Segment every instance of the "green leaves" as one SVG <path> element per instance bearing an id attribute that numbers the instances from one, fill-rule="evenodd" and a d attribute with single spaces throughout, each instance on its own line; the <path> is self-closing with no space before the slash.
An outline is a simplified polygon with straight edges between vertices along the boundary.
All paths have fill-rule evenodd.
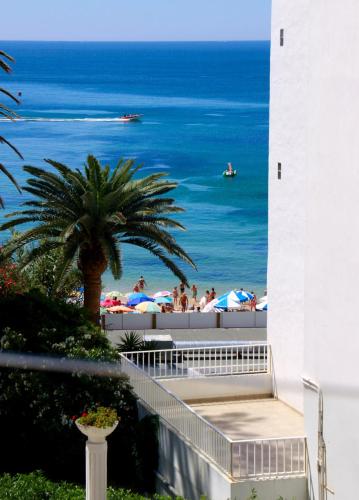
<path id="1" fill-rule="evenodd" d="M 14 59 L 8 54 L 0 49 L 0 68 L 7 73 L 11 73 L 11 68 L 8 62 L 14 62 Z M 19 116 L 10 108 L 6 105 L 0 102 L 0 117 L 7 119 L 12 120 Z M 9 180 L 13 183 L 20 193 L 20 188 L 17 183 L 15 179 L 6 167 L 0 162 L 0 172 L 7 176 Z M 22 159 L 24 159 L 20 152 L 15 146 L 2 136 L 0 136 L 0 144 L 4 144 L 11 148 L 16 155 Z M 19 101 L 12 93 L 3 88 L 0 88 L 0 94 L 2 94 L 16 102 L 18 105 Z M 4 209 L 4 203 L 2 198 L 0 196 L 0 207 Z"/>

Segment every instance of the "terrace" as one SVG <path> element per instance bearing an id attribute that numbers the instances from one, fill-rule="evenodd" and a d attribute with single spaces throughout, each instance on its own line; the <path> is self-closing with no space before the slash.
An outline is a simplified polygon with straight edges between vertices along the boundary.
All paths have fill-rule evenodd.
<path id="1" fill-rule="evenodd" d="M 185 461 L 189 461 L 200 470 L 203 465 L 199 464 L 201 460 L 225 477 L 230 487 L 230 493 L 226 492 L 227 499 L 239 494 L 233 486 L 252 481 L 264 480 L 281 479 L 296 479 L 296 499 L 305 498 L 306 458 L 306 441 L 304 435 L 303 416 L 276 399 L 273 381 L 273 371 L 270 346 L 265 343 L 253 342 L 248 344 L 147 351 L 123 354 L 121 363 L 123 371 L 128 374 L 135 391 L 145 409 L 160 416 L 160 425 L 176 436 L 176 440 L 166 438 L 160 447 L 168 463 L 173 463 L 179 474 L 183 474 L 181 466 L 172 455 L 174 447 L 182 457 L 188 452 Z M 206 491 L 208 498 L 217 498 L 211 491 Z M 173 475 L 167 465 L 167 475 Z M 174 487 L 176 493 L 185 493 L 179 490 Z M 193 459 L 194 451 L 198 456 Z M 169 452 L 172 457 L 169 461 Z"/>

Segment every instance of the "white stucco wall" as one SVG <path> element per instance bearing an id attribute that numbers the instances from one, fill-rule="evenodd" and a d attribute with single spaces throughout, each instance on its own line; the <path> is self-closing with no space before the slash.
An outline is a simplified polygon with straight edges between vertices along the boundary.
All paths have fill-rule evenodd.
<path id="1" fill-rule="evenodd" d="M 187 379 L 174 379 L 160 380 L 162 385 L 182 400 L 188 401 L 195 400 L 208 400 L 219 398 L 231 398 L 260 395 L 268 396 L 272 396 L 273 392 L 272 378 L 272 374 L 252 374 L 248 375 L 231 375 L 219 377 L 206 377 Z"/>
<path id="2" fill-rule="evenodd" d="M 359 264 L 359 127 L 359 0 L 273 0 L 270 163 L 269 290 L 271 305 L 268 320 L 268 338 L 273 347 L 275 369 L 279 397 L 299 408 L 303 404 L 315 495 L 318 499 L 318 489 L 316 473 L 318 414 L 317 395 L 310 390 L 302 390 L 299 384 L 301 374 L 311 378 L 322 388 L 324 401 L 324 435 L 327 451 L 327 485 L 335 493 L 330 498 L 349 500 L 357 496 L 357 472 L 359 468 L 359 384 L 357 374 L 357 361 L 359 349 L 357 299 Z M 285 29 L 285 45 L 281 49 L 278 42 L 280 28 Z M 282 181 L 276 180 L 276 163 L 282 161 Z"/>
<path id="3" fill-rule="evenodd" d="M 311 111 L 308 118 L 308 166 L 306 184 L 306 198 L 307 214 L 305 245 L 305 345 L 304 366 L 305 374 L 317 381 L 323 390 L 324 412 L 324 436 L 327 448 L 327 476 L 328 486 L 335 491 L 334 499 L 348 500 L 357 496 L 359 461 L 359 382 L 357 371 L 359 347 L 358 324 L 358 309 L 355 305 L 358 291 L 359 263 L 359 127 L 359 0 L 317 0 L 312 2 L 309 20 L 310 40 L 309 62 L 311 70 L 308 104 Z M 315 443 L 316 413 L 308 410 L 305 416 L 307 430 Z M 306 390 L 306 406 L 310 406 L 311 394 Z M 338 300 L 334 291 L 340 291 L 342 298 Z M 317 450 L 312 450 L 313 461 Z"/>
<path id="4" fill-rule="evenodd" d="M 272 344 L 278 396 L 299 411 L 303 411 L 303 393 L 300 377 L 302 370 L 304 334 L 304 313 L 303 309 L 304 293 L 304 233 L 305 215 L 304 198 L 305 194 L 303 189 L 306 169 L 307 111 L 307 76 L 306 72 L 307 36 L 307 27 L 304 21 L 308 6 L 310 0 L 273 0 L 272 6 L 271 78 L 270 101 L 269 211 L 268 294 L 270 298 L 270 309 L 268 313 L 268 342 Z M 282 180 L 277 179 L 277 163 L 282 163 Z M 279 44 L 281 29 L 284 29 L 284 47 Z"/>

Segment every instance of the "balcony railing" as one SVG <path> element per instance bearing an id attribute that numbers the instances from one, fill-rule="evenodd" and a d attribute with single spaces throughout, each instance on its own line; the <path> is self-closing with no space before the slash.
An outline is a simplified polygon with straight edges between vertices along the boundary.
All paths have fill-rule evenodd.
<path id="1" fill-rule="evenodd" d="M 130 352 L 123 353 L 124 356 L 155 379 L 168 378 L 189 378 L 205 376 L 233 375 L 255 373 L 267 373 L 270 369 L 270 347 L 264 343 L 253 343 L 246 345 L 236 345 L 216 347 L 202 347 Z"/>
<path id="2" fill-rule="evenodd" d="M 232 440 L 198 414 L 152 377 L 151 372 L 155 373 L 158 377 L 164 377 L 164 373 L 171 374 L 171 368 L 159 367 L 162 363 L 162 359 L 146 363 L 142 357 L 137 358 L 137 353 L 131 358 L 130 353 L 121 356 L 122 371 L 128 375 L 135 392 L 150 410 L 155 413 L 195 448 L 205 455 L 227 474 L 235 479 L 288 477 L 293 476 L 303 476 L 306 472 L 306 442 L 304 437 L 288 437 L 272 439 L 238 440 Z M 223 374 L 223 369 L 227 373 L 249 373 L 258 372 L 258 365 L 253 364 L 253 357 L 236 358 L 241 363 L 230 363 L 223 368 L 223 362 L 218 363 L 218 359 L 211 358 L 211 367 L 207 362 L 206 371 L 202 363 L 197 367 L 202 373 L 211 374 Z M 261 352 L 267 353 L 265 358 L 256 357 L 262 371 L 268 370 L 268 350 L 263 350 L 263 343 L 260 351 L 251 350 L 254 346 L 240 346 L 241 352 L 257 355 Z M 182 375 L 173 376 L 189 376 L 187 363 L 181 370 Z M 192 348 L 177 351 L 193 352 Z M 245 364 L 241 364 L 244 358 Z"/>
<path id="3" fill-rule="evenodd" d="M 232 441 L 232 473 L 233 477 L 248 478 L 268 478 L 288 476 L 297 476 L 304 475 L 306 470 L 306 442 L 305 437 L 285 437 L 269 439 Z"/>

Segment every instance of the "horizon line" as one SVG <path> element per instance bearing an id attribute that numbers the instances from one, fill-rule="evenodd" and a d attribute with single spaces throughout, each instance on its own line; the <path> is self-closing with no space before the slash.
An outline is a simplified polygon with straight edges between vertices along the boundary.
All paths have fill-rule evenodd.
<path id="1" fill-rule="evenodd" d="M 220 43 L 257 42 L 269 42 L 272 40 L 262 38 L 264 39 L 245 39 L 211 40 L 64 40 L 58 39 L 60 40 L 18 39 L 0 39 L 0 43 L 5 42 L 32 42 L 43 43 L 41 42 L 54 43 L 62 42 L 65 43 Z"/>

